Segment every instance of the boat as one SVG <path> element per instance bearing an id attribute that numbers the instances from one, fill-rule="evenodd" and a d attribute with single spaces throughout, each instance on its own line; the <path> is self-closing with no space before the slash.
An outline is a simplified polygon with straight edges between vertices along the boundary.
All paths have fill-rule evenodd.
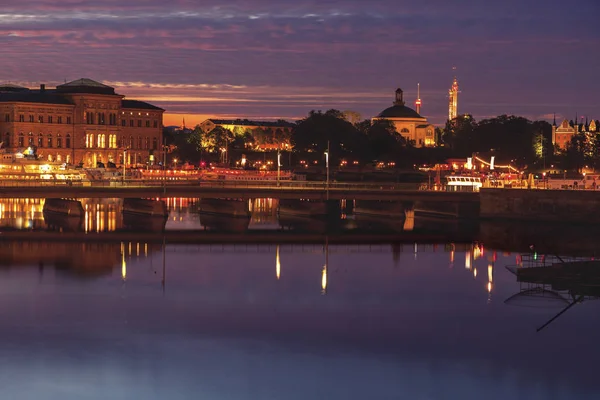
<path id="1" fill-rule="evenodd" d="M 76 200 L 69 199 L 55 198 L 49 198 L 44 201 L 43 211 L 44 215 L 49 213 L 54 214 L 59 214 L 65 216 L 70 216 L 79 217 L 83 216 L 85 212 L 82 205 L 80 201 Z"/>
<path id="2" fill-rule="evenodd" d="M 482 179 L 480 176 L 462 175 L 446 175 L 447 183 L 447 191 L 457 191 L 478 192 L 483 185 Z"/>
<path id="3" fill-rule="evenodd" d="M 43 161 L 38 159 L 31 150 L 26 150 L 22 152 L 10 153 L 5 151 L 0 154 L 0 180 L 5 182 L 13 180 L 16 181 L 31 180 L 70 184 L 80 182 L 86 179 L 86 174 L 83 170 L 73 168 L 65 163 Z"/>
<path id="4" fill-rule="evenodd" d="M 243 182 L 266 181 L 290 181 L 293 177 L 292 173 L 288 171 L 254 170 L 233 169 L 227 168 L 211 167 L 210 169 L 201 171 L 200 176 L 199 175 L 201 181 L 239 181 Z"/>
<path id="5" fill-rule="evenodd" d="M 167 206 L 165 202 L 161 200 L 148 199 L 132 198 L 124 198 L 123 201 L 123 213 L 135 214 L 139 215 L 155 217 L 168 217 L 168 210 Z"/>

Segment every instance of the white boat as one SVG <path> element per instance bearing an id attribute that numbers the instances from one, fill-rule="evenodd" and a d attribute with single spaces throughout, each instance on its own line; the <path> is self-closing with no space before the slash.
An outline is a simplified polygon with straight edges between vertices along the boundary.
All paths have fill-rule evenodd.
<path id="1" fill-rule="evenodd" d="M 84 171 L 72 168 L 66 164 L 53 162 L 42 161 L 37 159 L 31 155 L 26 155 L 22 153 L 9 153 L 5 152 L 0 154 L 0 180 L 36 180 L 47 181 L 80 182 L 86 178 Z"/>
<path id="2" fill-rule="evenodd" d="M 459 191 L 478 192 L 483 185 L 482 179 L 478 176 L 460 175 L 450 175 L 446 177 L 447 181 L 447 191 Z"/>

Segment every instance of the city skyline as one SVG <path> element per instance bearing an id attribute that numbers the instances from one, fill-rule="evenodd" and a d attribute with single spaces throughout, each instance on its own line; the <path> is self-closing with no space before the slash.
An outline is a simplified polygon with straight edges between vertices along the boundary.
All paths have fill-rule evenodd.
<path id="1" fill-rule="evenodd" d="M 568 5 L 558 0 L 521 2 L 513 0 L 488 4 L 466 1 L 450 4 L 442 0 L 423 3 L 400 1 L 307 1 L 292 6 L 268 0 L 234 1 L 224 6 L 212 0 L 197 3 L 183 0 L 167 3 L 150 0 L 129 5 L 110 0 L 98 4 L 85 0 L 56 2 L 30 1 L 25 12 L 20 1 L 6 0 L 0 8 L 0 39 L 5 50 L 4 68 L 0 76 L 2 82 L 34 87 L 42 83 L 52 86 L 83 77 L 94 79 L 114 87 L 118 93 L 166 108 L 165 125 L 180 124 L 184 117 L 190 127 L 209 117 L 294 120 L 306 116 L 310 110 L 335 108 L 355 111 L 368 119 L 391 105 L 396 87 L 404 89 L 407 105 L 414 109 L 419 82 L 423 115 L 436 125 L 444 124 L 448 111 L 448 90 L 456 74 L 460 85 L 459 114 L 470 112 L 477 120 L 504 114 L 521 115 L 531 119 L 575 119 L 575 115 L 600 119 L 599 83 L 595 77 L 600 63 L 600 33 L 594 29 L 600 8 L 591 0 L 580 0 Z"/>

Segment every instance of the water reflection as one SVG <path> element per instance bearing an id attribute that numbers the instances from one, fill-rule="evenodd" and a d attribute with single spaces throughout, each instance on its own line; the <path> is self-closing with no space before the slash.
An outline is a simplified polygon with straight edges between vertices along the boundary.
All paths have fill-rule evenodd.
<path id="1" fill-rule="evenodd" d="M 166 233 L 159 235 L 160 241 L 99 241 L 115 235 L 85 235 L 85 240 L 65 233 L 62 240 L 52 233 L 53 242 L 29 239 L 4 239 L 0 248 L 3 328 L 4 345 L 0 350 L 0 368 L 21 372 L 0 377 L 5 395 L 15 399 L 15 386 L 42 388 L 27 398 L 45 398 L 50 391 L 57 398 L 70 398 L 63 391 L 73 388 L 59 379 L 75 379 L 82 391 L 115 398 L 127 388 L 148 387 L 143 398 L 193 398 L 214 382 L 222 383 L 210 388 L 214 396 L 251 399 L 304 398 L 352 399 L 357 398 L 390 398 L 401 392 L 418 399 L 428 389 L 431 398 L 457 397 L 466 398 L 595 398 L 597 377 L 592 362 L 600 356 L 595 335 L 597 307 L 571 314 L 571 327 L 558 324 L 536 337 L 531 332 L 532 310 L 507 306 L 489 300 L 490 293 L 505 299 L 521 285 L 507 269 L 494 267 L 514 261 L 517 254 L 498 253 L 478 243 L 427 243 L 331 244 L 328 238 L 320 243 L 229 244 L 168 243 Z M 549 351 L 562 343 L 575 343 L 586 348 L 586 358 L 576 351 Z M 333 386 L 303 385 L 326 373 Z M 39 381 L 50 374 L 60 385 Z M 39 266 L 43 264 L 43 279 L 39 279 Z M 469 268 L 463 268 L 462 261 L 469 259 Z M 196 371 L 203 371 L 201 384 Z"/>

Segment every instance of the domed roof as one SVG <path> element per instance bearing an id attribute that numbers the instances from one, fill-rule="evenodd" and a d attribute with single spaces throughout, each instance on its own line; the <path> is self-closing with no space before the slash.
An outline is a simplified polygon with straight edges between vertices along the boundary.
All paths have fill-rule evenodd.
<path id="1" fill-rule="evenodd" d="M 376 118 L 418 118 L 425 119 L 414 110 L 410 108 L 405 106 L 405 102 L 403 100 L 403 92 L 400 88 L 396 90 L 396 99 L 393 106 L 385 109 Z"/>
<path id="2" fill-rule="evenodd" d="M 403 105 L 395 105 L 382 111 L 377 117 L 382 118 L 424 118 L 414 110 L 410 108 Z"/>

